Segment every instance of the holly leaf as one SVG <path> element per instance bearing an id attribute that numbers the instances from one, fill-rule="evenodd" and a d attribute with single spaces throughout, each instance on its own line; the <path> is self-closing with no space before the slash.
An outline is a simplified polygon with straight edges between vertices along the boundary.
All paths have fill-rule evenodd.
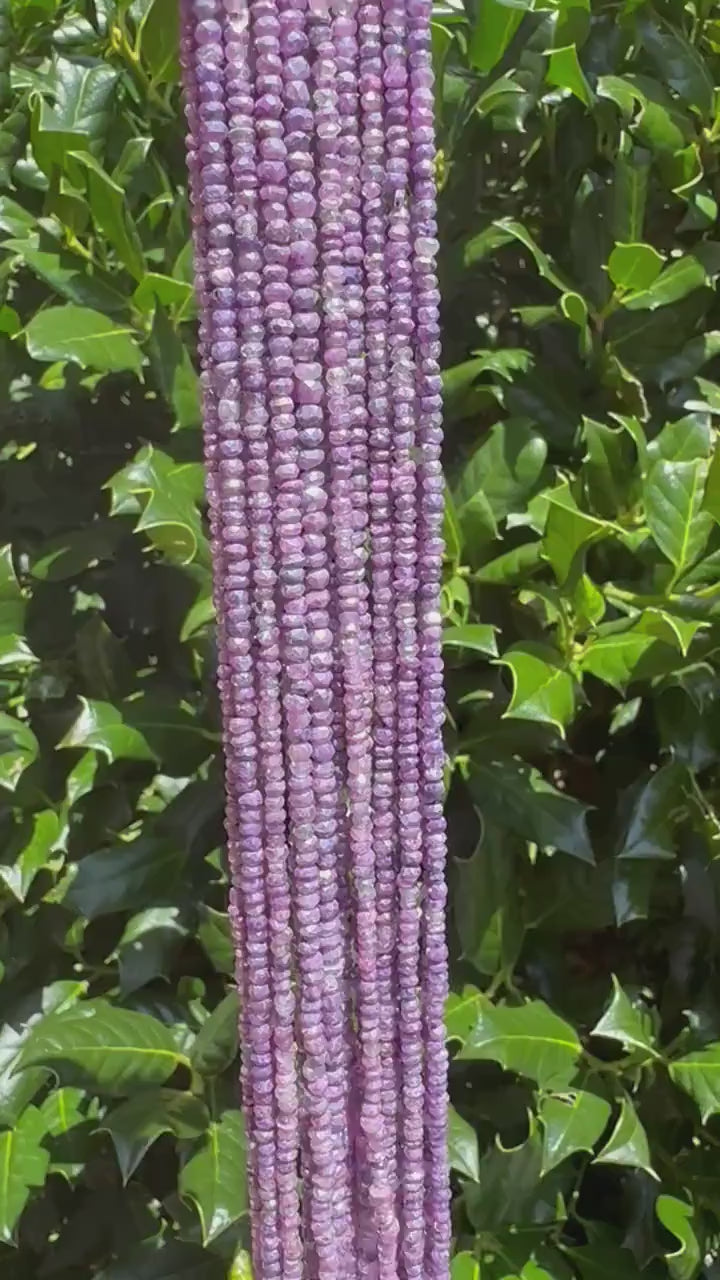
<path id="1" fill-rule="evenodd" d="M 653 1178 L 658 1179 L 652 1166 L 648 1140 L 645 1130 L 640 1121 L 635 1108 L 628 1098 L 622 1098 L 620 1106 L 620 1113 L 612 1133 L 607 1143 L 596 1157 L 594 1162 L 624 1166 L 642 1169 Z"/>
<path id="2" fill-rule="evenodd" d="M 497 645 L 495 637 L 496 628 L 490 625 L 476 623 L 450 627 L 444 629 L 442 639 L 443 647 L 464 649 L 492 656 L 497 656 Z"/>
<path id="3" fill-rule="evenodd" d="M 571 796 L 556 789 L 535 769 L 519 760 L 492 760 L 487 762 L 474 761 L 469 779 L 472 793 L 485 819 L 498 828 L 510 830 L 543 848 L 557 849 L 592 864 L 594 859 L 587 829 L 587 807 Z"/>
<path id="4" fill-rule="evenodd" d="M 585 1090 L 558 1096 L 552 1095 L 542 1099 L 538 1112 L 543 1132 L 543 1176 L 559 1165 L 566 1159 L 580 1151 L 590 1153 L 606 1128 L 611 1114 L 610 1104 L 603 1098 Z"/>
<path id="5" fill-rule="evenodd" d="M 203 487 L 203 471 L 196 464 L 178 463 L 161 451 L 147 446 L 140 450 L 133 461 L 114 476 L 108 484 L 112 494 L 111 515 L 137 514 L 136 531 L 147 531 L 155 546 L 171 559 L 186 565 L 196 559 L 209 566 L 209 552 L 198 509 Z"/>
<path id="6" fill-rule="evenodd" d="M 655 1031 L 650 1013 L 641 1006 L 632 1003 L 617 979 L 613 976 L 613 996 L 609 1007 L 592 1029 L 592 1036 L 599 1036 L 619 1041 L 628 1052 L 639 1051 L 644 1058 L 658 1058 L 659 1054 L 655 1046 Z"/>
<path id="7" fill-rule="evenodd" d="M 677 570 L 681 571 L 695 561 L 704 549 L 712 524 L 710 515 L 702 510 L 707 471 L 707 467 L 701 458 L 692 461 L 680 462 L 658 461 L 651 469 L 646 481 L 644 493 L 646 517 L 653 539 Z"/>
<path id="8" fill-rule="evenodd" d="M 651 245 L 641 243 L 617 244 L 612 252 L 608 261 L 608 273 L 616 289 L 624 293 L 637 292 L 650 288 L 662 270 L 665 260 Z"/>
<path id="9" fill-rule="evenodd" d="M 695 1212 L 693 1206 L 676 1197 L 668 1195 L 659 1195 L 655 1203 L 655 1211 L 659 1220 L 664 1228 L 678 1240 L 679 1248 L 665 1255 L 672 1280 L 692 1280 L 696 1277 L 703 1258 L 703 1251 L 699 1242 L 694 1223 Z"/>
<path id="10" fill-rule="evenodd" d="M 564 737 L 566 726 L 573 720 L 575 713 L 575 683 L 571 674 L 564 665 L 560 654 L 547 646 L 525 642 L 514 646 L 503 654 L 499 661 L 511 670 L 513 681 L 513 693 L 505 716 L 550 724 Z"/>
<path id="11" fill-rule="evenodd" d="M 704 1124 L 714 1114 L 720 1114 L 720 1043 L 714 1043 L 669 1062 L 669 1073 L 674 1083 L 692 1097 L 698 1106 Z"/>
<path id="12" fill-rule="evenodd" d="M 560 1089 L 567 1085 L 574 1074 L 581 1051 L 581 1045 L 575 1029 L 559 1017 L 542 1001 L 531 1001 L 518 1007 L 494 1005 L 483 996 L 473 1004 L 473 1020 L 458 1057 L 465 1060 L 487 1059 L 496 1061 L 506 1069 L 533 1080 L 543 1089 Z"/>
<path id="13" fill-rule="evenodd" d="M 543 541 L 543 552 L 555 572 L 558 582 L 563 584 L 568 578 L 580 553 L 591 544 L 613 535 L 616 531 L 613 525 L 580 511 L 565 494 L 550 497 Z"/>

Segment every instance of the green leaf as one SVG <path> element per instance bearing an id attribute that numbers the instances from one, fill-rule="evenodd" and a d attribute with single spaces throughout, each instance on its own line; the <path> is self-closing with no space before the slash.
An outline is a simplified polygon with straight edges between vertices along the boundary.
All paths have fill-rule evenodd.
<path id="1" fill-rule="evenodd" d="M 571 796 L 555 789 L 537 770 L 522 762 L 493 760 L 488 762 L 474 762 L 469 780 L 474 797 L 485 818 L 498 828 L 510 830 L 544 848 L 557 849 L 588 862 L 594 861 L 586 824 L 587 807 Z"/>
<path id="2" fill-rule="evenodd" d="M 608 272 L 615 287 L 624 293 L 633 293 L 650 289 L 663 267 L 665 260 L 652 246 L 642 243 L 617 244 L 611 253 L 608 263 Z"/>
<path id="3" fill-rule="evenodd" d="M 219 912 L 206 904 L 199 904 L 198 940 L 217 972 L 228 975 L 235 974 L 235 961 L 232 935 L 227 914 Z"/>
<path id="4" fill-rule="evenodd" d="M 592 1029 L 592 1035 L 605 1037 L 619 1041 L 629 1053 L 639 1051 L 644 1058 L 655 1058 L 659 1056 L 655 1046 L 655 1036 L 652 1018 L 648 1011 L 638 1004 L 632 1003 L 617 979 L 613 976 L 613 997 L 609 1007 Z"/>
<path id="5" fill-rule="evenodd" d="M 234 1060 L 238 1051 L 239 1025 L 239 997 L 237 991 L 230 991 L 216 1007 L 200 1029 L 191 1050 L 190 1059 L 195 1070 L 202 1076 L 213 1076 L 221 1074 Z"/>
<path id="6" fill-rule="evenodd" d="M 0 711 L 0 787 L 14 791 L 22 775 L 37 757 L 39 749 L 38 742 L 28 723 Z"/>
<path id="7" fill-rule="evenodd" d="M 43 1118 L 37 1107 L 27 1107 L 13 1128 L 0 1133 L 0 1238 L 7 1244 L 12 1244 L 15 1226 L 28 1200 L 31 1188 L 44 1186 L 49 1164 L 49 1152 L 40 1144 L 46 1130 Z"/>
<path id="8" fill-rule="evenodd" d="M 627 1098 L 622 1098 L 620 1105 L 620 1114 L 609 1140 L 595 1159 L 595 1163 L 611 1164 L 642 1169 L 653 1178 L 658 1178 L 652 1166 L 648 1139 L 644 1128 L 631 1101 Z"/>
<path id="9" fill-rule="evenodd" d="M 619 149 L 616 159 L 613 186 L 613 219 L 612 230 L 615 241 L 626 244 L 641 242 L 644 228 L 651 155 L 647 150 L 631 144 Z"/>
<path id="10" fill-rule="evenodd" d="M 689 415 L 665 425 L 659 434 L 647 445 L 647 458 L 650 463 L 661 459 L 670 462 L 695 462 L 712 454 L 713 438 L 709 420 L 705 415 L 698 413 Z"/>
<path id="11" fill-rule="evenodd" d="M 462 534 L 457 513 L 451 493 L 446 483 L 445 490 L 443 527 L 443 538 L 445 545 L 445 558 L 456 565 L 460 562 L 463 548 Z"/>
<path id="12" fill-rule="evenodd" d="M 82 1173 L 86 1160 L 89 1156 L 89 1143 L 95 1128 L 92 1103 L 88 1109 L 86 1095 L 83 1090 L 69 1087 L 55 1089 L 45 1098 L 40 1109 L 46 1134 L 45 1142 L 51 1157 L 49 1172 L 61 1174 L 70 1184 Z"/>
<path id="13" fill-rule="evenodd" d="M 22 205 L 6 196 L 0 196 L 0 228 L 9 235 L 24 241 L 35 232 L 37 225 L 36 219 L 31 212 Z"/>
<path id="14" fill-rule="evenodd" d="M 558 1096 L 549 1096 L 542 1099 L 538 1112 L 543 1131 L 543 1161 L 542 1170 L 543 1176 L 578 1152 L 591 1152 L 607 1127 L 611 1112 L 610 1104 L 603 1098 L 587 1091 L 580 1091 Z"/>
<path id="15" fill-rule="evenodd" d="M 479 996 L 473 1008 L 473 1021 L 458 1056 L 464 1060 L 488 1059 L 496 1061 L 506 1069 L 533 1080 L 543 1089 L 561 1089 L 568 1084 L 575 1073 L 577 1061 L 582 1050 L 576 1031 L 541 1001 L 531 1001 L 519 1007 L 495 1006 L 484 997 Z"/>
<path id="16" fill-rule="evenodd" d="M 12 861 L 5 863 L 0 862 L 0 879 L 20 902 L 24 902 L 36 876 L 51 860 L 53 850 L 60 846 L 61 829 L 58 816 L 53 810 L 45 809 L 33 815 L 32 824 L 32 831 L 26 843 L 23 838 L 21 849 L 15 858 L 12 846 L 4 852 L 11 854 Z"/>
<path id="17" fill-rule="evenodd" d="M 450 1167 L 454 1169 L 464 1177 L 477 1181 L 479 1174 L 479 1162 L 478 1139 L 474 1128 L 456 1111 L 454 1107 L 450 1106 L 448 1116 L 448 1147 Z"/>
<path id="18" fill-rule="evenodd" d="M 479 1261 L 469 1252 L 456 1253 L 452 1259 L 450 1271 L 450 1280 L 482 1280 Z"/>
<path id="19" fill-rule="evenodd" d="M 720 1041 L 694 1051 L 670 1062 L 669 1073 L 674 1083 L 690 1095 L 698 1105 L 703 1123 L 716 1114 L 720 1114 Z"/>
<path id="20" fill-rule="evenodd" d="M 488 504 L 496 521 L 503 519 L 522 504 L 540 479 L 547 456 L 547 444 L 544 438 L 523 419 L 513 418 L 495 424 L 485 442 L 478 448 L 464 468 L 453 490 L 453 498 L 461 525 L 467 507 L 481 496 Z"/>
<path id="21" fill-rule="evenodd" d="M 676 259 L 663 269 L 648 290 L 631 295 L 623 302 L 626 311 L 653 310 L 679 302 L 693 292 L 706 286 L 717 273 L 718 265 L 713 254 L 709 263 L 703 260 L 704 255 L 700 246 L 694 254 L 687 254 Z"/>
<path id="22" fill-rule="evenodd" d="M 506 651 L 498 661 L 510 669 L 513 680 L 513 691 L 510 703 L 504 715 L 518 718 L 553 725 L 563 737 L 566 726 L 573 720 L 575 713 L 575 681 L 564 665 L 560 654 L 548 647 L 540 644 L 525 643 L 516 645 Z"/>
<path id="23" fill-rule="evenodd" d="M 584 331 L 588 321 L 588 308 L 585 299 L 579 294 L 575 292 L 569 292 L 562 295 L 560 302 L 560 307 L 563 315 L 579 328 Z"/>
<path id="24" fill-rule="evenodd" d="M 564 494 L 550 497 L 543 541 L 544 552 L 552 567 L 559 583 L 564 583 L 570 575 L 581 552 L 591 544 L 615 534 L 614 526 L 580 511 Z"/>
<path id="25" fill-rule="evenodd" d="M 142 353 L 132 328 L 120 326 L 96 310 L 69 304 L 61 307 L 49 307 L 36 313 L 26 326 L 25 332 L 28 352 L 35 359 L 46 362 L 60 360 L 68 361 L 103 372 L 131 371 L 139 374 L 142 366 Z"/>
<path id="26" fill-rule="evenodd" d="M 577 50 L 573 44 L 565 47 L 553 49 L 550 55 L 546 77 L 549 84 L 562 89 L 566 89 L 581 101 L 586 107 L 591 108 L 594 101 L 594 96 L 578 60 Z"/>
<path id="27" fill-rule="evenodd" d="M 80 1108 L 86 1096 L 82 1090 L 70 1087 L 66 1087 L 55 1090 L 46 1097 L 40 1109 L 44 1122 L 45 1132 L 53 1136 L 61 1136 L 68 1132 L 76 1125 L 83 1122 L 84 1118 Z"/>
<path id="28" fill-rule="evenodd" d="M 137 729 L 126 723 L 120 710 L 107 702 L 81 698 L 82 711 L 58 746 L 62 748 L 85 748 L 101 753 L 112 763 L 119 759 L 154 760 L 154 755 L 144 737 Z"/>
<path id="29" fill-rule="evenodd" d="M 580 668 L 623 693 L 632 681 L 646 679 L 667 670 L 672 670 L 677 660 L 676 652 L 655 635 L 641 625 L 623 630 L 618 629 L 614 624 L 608 624 L 608 631 L 597 635 L 588 642 L 579 659 Z"/>
<path id="30" fill-rule="evenodd" d="M 212 1121 L 198 1150 L 181 1169 L 179 1184 L 180 1195 L 194 1203 L 199 1215 L 203 1244 L 210 1243 L 236 1222 L 246 1212 L 247 1204 L 245 1176 L 245 1139 L 242 1115 L 239 1111 L 225 1111 L 219 1122 Z"/>
<path id="31" fill-rule="evenodd" d="M 528 1139 L 515 1147 L 505 1148 L 499 1136 L 489 1145 L 480 1162 L 480 1178 L 478 1183 L 467 1183 L 464 1188 L 464 1206 L 471 1223 L 483 1241 L 494 1242 L 499 1234 L 506 1246 L 501 1257 L 495 1256 L 495 1251 L 482 1253 L 484 1280 L 487 1273 L 487 1263 L 491 1264 L 490 1277 L 495 1280 L 517 1280 L 521 1260 L 527 1257 L 529 1242 L 524 1242 L 518 1247 L 513 1240 L 512 1225 L 542 1223 L 546 1229 L 557 1217 L 557 1209 L 551 1185 L 546 1189 L 541 1183 L 540 1175 L 542 1156 L 540 1136 L 533 1123 Z"/>
<path id="32" fill-rule="evenodd" d="M 655 1203 L 655 1211 L 662 1226 L 678 1240 L 680 1247 L 674 1251 L 665 1255 L 672 1280 L 693 1280 L 699 1274 L 698 1270 L 703 1260 L 703 1252 L 697 1237 L 696 1230 L 693 1220 L 695 1216 L 693 1206 L 673 1196 L 667 1195 L 659 1195 Z"/>
<path id="33" fill-rule="evenodd" d="M 142 1092 L 108 1113 L 101 1125 L 111 1136 L 124 1183 L 128 1182 L 149 1149 L 161 1135 L 168 1133 L 185 1140 L 199 1138 L 206 1132 L 209 1122 L 208 1111 L 203 1101 L 189 1093 L 171 1089 L 156 1089 Z"/>
<path id="34" fill-rule="evenodd" d="M 16 576 L 11 545 L 0 547 L 0 666 L 9 665 L 17 660 L 34 661 L 34 657 L 23 636 L 25 622 L 26 602 L 21 588 Z"/>
<path id="35" fill-rule="evenodd" d="M 490 71 L 500 60 L 508 47 L 520 24 L 523 16 L 523 5 L 510 5 L 500 0 L 487 0 L 478 8 L 472 34 L 469 55 L 471 65 L 484 74 Z"/>
<path id="36" fill-rule="evenodd" d="M 31 94 L 32 112 L 31 133 L 32 155 L 39 168 L 50 178 L 55 171 L 63 169 L 69 153 L 83 147 L 96 152 L 101 146 L 108 124 L 110 103 L 117 81 L 118 73 L 106 65 L 95 60 L 85 65 L 56 55 L 53 60 L 51 78 L 54 105 L 50 106 L 45 98 L 36 93 Z"/>
<path id="37" fill-rule="evenodd" d="M 716 523 L 720 523 L 720 450 L 716 448 L 713 454 L 708 471 L 703 502 L 703 507 Z"/>
<path id="38" fill-rule="evenodd" d="M 125 144 L 118 160 L 110 175 L 113 181 L 125 189 L 127 189 L 131 180 L 144 166 L 153 144 L 153 138 L 135 135 L 129 138 Z"/>
<path id="39" fill-rule="evenodd" d="M 484 407 L 497 402 L 497 393 L 491 385 L 481 384 L 478 380 L 482 374 L 488 372 L 488 361 L 486 357 L 479 356 L 444 370 L 442 376 L 442 386 L 444 405 L 444 418 L 446 422 L 458 422 L 469 419 Z"/>
<path id="40" fill-rule="evenodd" d="M 654 541 L 679 572 L 696 560 L 705 547 L 711 527 L 711 517 L 702 510 L 707 469 L 702 459 L 684 462 L 657 461 L 651 468 L 645 484 L 644 497 L 647 522 Z"/>
<path id="41" fill-rule="evenodd" d="M 587 450 L 587 454 L 581 474 L 586 483 L 593 507 L 601 516 L 611 519 L 624 510 L 635 495 L 637 469 L 635 457 L 635 449 L 627 431 L 623 428 L 612 428 L 590 419 L 585 419 L 583 432 Z"/>
<path id="42" fill-rule="evenodd" d="M 150 72 L 151 81 L 155 83 L 175 83 L 179 77 L 178 51 L 179 45 L 179 10 L 172 0 L 151 0 L 139 29 L 138 40 L 140 55 Z"/>
<path id="43" fill-rule="evenodd" d="M 6 1126 L 14 1124 L 26 1105 L 31 1102 L 47 1079 L 48 1072 L 40 1067 L 21 1072 L 16 1070 L 18 1056 L 34 1025 L 47 1014 L 57 1009 L 69 1007 L 85 992 L 86 984 L 69 980 L 55 982 L 26 998 L 8 1012 L 6 1021 L 0 1030 L 0 1124 Z"/>
<path id="44" fill-rule="evenodd" d="M 617 1280 L 638 1280 L 638 1264 L 633 1254 L 626 1248 L 621 1247 L 620 1239 L 606 1246 L 595 1242 L 581 1248 L 567 1250 L 568 1255 L 578 1267 L 577 1274 L 582 1276 L 582 1280 L 606 1280 L 610 1274 Z M 652 1266 L 644 1269 L 644 1280 L 666 1280 L 666 1274 L 664 1270 L 659 1274 Z"/>
<path id="45" fill-rule="evenodd" d="M 582 630 L 586 630 L 590 627 L 594 627 L 601 621 L 606 609 L 606 603 L 602 593 L 592 582 L 587 574 L 583 574 L 578 581 L 573 593 L 572 604 L 577 626 Z"/>
<path id="46" fill-rule="evenodd" d="M 174 841 L 147 836 L 87 855 L 78 864 L 76 874 L 64 900 L 67 905 L 89 920 L 126 910 L 137 910 L 154 899 L 163 898 L 172 893 L 183 870 L 185 854 Z M 130 937 L 122 937 L 119 946 L 138 945 L 136 932 L 131 931 Z"/>
<path id="47" fill-rule="evenodd" d="M 133 295 L 133 303 L 142 311 L 150 313 L 154 310 L 156 302 L 167 308 L 177 307 L 181 309 L 187 304 L 193 293 L 192 285 L 185 281 L 161 274 L 151 272 L 147 272 L 140 281 Z"/>
<path id="48" fill-rule="evenodd" d="M 230 1272 L 228 1274 L 227 1280 L 253 1280 L 252 1263 L 250 1254 L 245 1249 L 239 1249 L 232 1261 Z"/>
<path id="49" fill-rule="evenodd" d="M 209 554 L 197 505 L 202 492 L 203 472 L 196 464 L 178 464 L 165 453 L 148 446 L 141 449 L 134 460 L 114 476 L 108 484 L 113 494 L 111 514 L 139 513 L 135 530 L 147 532 L 158 549 L 184 565 L 197 558 L 209 564 Z"/>
<path id="50" fill-rule="evenodd" d="M 187 1062 L 176 1046 L 170 1031 L 152 1016 L 112 1006 L 106 1000 L 98 998 L 81 1002 L 65 1010 L 50 1014 L 33 1027 L 19 1054 L 18 1069 L 41 1065 L 55 1072 L 62 1081 L 109 1095 L 122 1095 L 136 1088 L 145 1088 L 164 1083 L 178 1066 Z"/>
<path id="51" fill-rule="evenodd" d="M 55 54 L 52 64 L 52 84 L 55 102 L 55 113 L 64 128 L 84 134 L 94 142 L 101 138 L 107 123 L 108 111 L 118 78 L 118 72 L 102 62 L 92 61 L 88 66 Z"/>
<path id="52" fill-rule="evenodd" d="M 86 152 L 70 152 L 67 158 L 83 170 L 87 199 L 95 224 L 113 247 L 119 259 L 135 279 L 142 280 L 145 268 L 141 242 L 136 228 L 128 211 L 126 193 L 122 187 L 115 183 L 92 156 Z"/>
<path id="53" fill-rule="evenodd" d="M 448 627 L 444 630 L 442 639 L 443 647 L 464 649 L 481 653 L 490 656 L 497 656 L 497 646 L 495 636 L 496 628 L 490 625 L 482 624 L 467 624 L 463 626 Z"/>

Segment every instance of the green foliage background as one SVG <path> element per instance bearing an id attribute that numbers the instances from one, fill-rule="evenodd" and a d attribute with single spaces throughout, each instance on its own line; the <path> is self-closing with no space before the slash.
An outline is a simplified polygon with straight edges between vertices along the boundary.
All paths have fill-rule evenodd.
<path id="1" fill-rule="evenodd" d="M 453 1051 L 451 1134 L 457 1249 L 451 1280 L 717 1280 L 720 1276 L 719 624 L 720 614 L 720 344 L 718 207 L 720 12 L 713 1 L 439 0 L 435 22 L 447 438 L 446 617 L 452 977 L 447 1024 Z M 195 324 L 173 0 L 0 0 L 0 681 L 0 1264 L 4 1280 L 233 1280 L 249 1277 L 231 946 L 226 916 L 219 734 L 194 348 Z"/>

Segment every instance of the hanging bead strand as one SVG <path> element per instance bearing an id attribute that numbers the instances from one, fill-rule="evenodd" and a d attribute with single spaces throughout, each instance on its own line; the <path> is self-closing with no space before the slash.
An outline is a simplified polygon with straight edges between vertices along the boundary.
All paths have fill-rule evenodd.
<path id="1" fill-rule="evenodd" d="M 404 1280 L 422 1280 L 424 1260 L 424 1190 L 423 1057 L 420 963 L 422 836 L 419 799 L 417 591 L 417 537 L 416 398 L 413 332 L 409 192 L 409 111 L 406 0 L 383 0 L 383 76 L 388 180 L 392 197 L 387 229 L 386 260 L 391 292 L 388 331 L 393 439 L 391 477 L 394 511 L 393 542 L 393 590 L 396 633 L 398 821 L 399 851 L 397 964 L 401 1114 L 400 1135 L 401 1169 L 401 1206 L 400 1259 Z"/>
<path id="2" fill-rule="evenodd" d="M 426 1194 L 426 1280 L 444 1280 L 448 1275 L 451 1232 L 449 1172 L 447 1158 L 447 1059 L 443 1015 L 448 988 L 446 929 L 446 848 L 442 732 L 444 717 L 443 665 L 441 651 L 440 577 L 443 552 L 442 528 L 444 493 L 441 461 L 442 423 L 439 299 L 435 260 L 438 249 L 436 211 L 433 72 L 430 36 L 431 0 L 408 0 L 409 29 L 410 99 L 414 308 L 418 366 L 419 475 L 421 490 L 419 509 L 420 550 L 418 602 L 421 692 L 419 724 L 421 747 L 421 800 L 423 815 L 424 908 L 425 912 L 423 981 L 424 994 Z"/>

